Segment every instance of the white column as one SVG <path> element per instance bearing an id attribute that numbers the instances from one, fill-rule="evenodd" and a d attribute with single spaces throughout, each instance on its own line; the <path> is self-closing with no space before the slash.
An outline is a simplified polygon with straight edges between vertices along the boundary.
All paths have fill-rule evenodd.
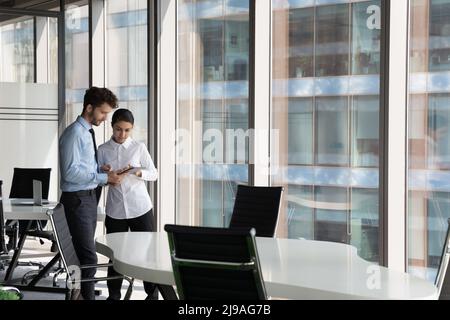
<path id="1" fill-rule="evenodd" d="M 49 49 L 48 44 L 48 28 L 47 17 L 36 17 L 36 79 L 36 83 L 48 83 L 49 78 L 48 74 L 49 68 L 49 60 L 48 53 Z"/>
<path id="2" fill-rule="evenodd" d="M 175 191 L 176 185 L 175 164 L 172 157 L 174 147 L 173 143 L 173 139 L 176 128 L 176 114 L 177 92 L 176 88 L 177 44 L 176 0 L 159 0 L 158 5 L 158 40 L 157 44 L 158 60 L 157 64 L 158 92 L 157 112 L 158 114 L 158 143 L 159 185 L 158 192 L 158 231 L 163 230 L 165 224 L 171 223 L 175 223 L 175 206 L 176 196 Z"/>
<path id="3" fill-rule="evenodd" d="M 407 152 L 406 139 L 407 129 L 406 125 L 407 121 L 407 114 L 406 110 L 407 102 L 407 71 L 408 43 L 408 0 L 396 0 L 391 2 L 390 19 L 390 31 L 389 74 L 389 119 L 387 124 L 389 131 L 389 136 L 387 137 L 388 147 L 388 166 L 386 186 L 388 189 L 388 201 L 387 205 L 388 211 L 386 216 L 388 225 L 387 233 L 388 239 L 387 248 L 388 267 L 396 270 L 405 271 L 406 259 L 406 212 L 405 212 L 407 196 L 406 183 L 406 162 Z"/>
<path id="4" fill-rule="evenodd" d="M 271 33 L 271 0 L 257 0 L 255 3 L 255 56 L 254 89 L 255 95 L 254 99 L 255 107 L 254 113 L 255 127 L 255 137 L 253 145 L 250 146 L 253 152 L 253 157 L 250 158 L 251 163 L 254 164 L 254 182 L 256 186 L 268 186 L 270 183 L 269 169 L 270 137 L 270 117 L 271 95 L 271 41 L 270 37 Z"/>

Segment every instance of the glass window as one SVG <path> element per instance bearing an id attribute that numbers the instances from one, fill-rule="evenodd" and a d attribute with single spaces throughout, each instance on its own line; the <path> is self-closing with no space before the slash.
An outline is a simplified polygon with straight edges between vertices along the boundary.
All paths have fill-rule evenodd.
<path id="1" fill-rule="evenodd" d="M 89 27 L 88 16 L 89 12 L 87 5 L 82 6 L 71 6 L 66 9 L 66 28 L 65 33 L 66 53 L 65 57 L 66 61 L 66 124 L 68 125 L 75 121 L 78 116 L 82 113 L 83 107 L 83 102 L 85 91 L 89 86 Z"/>
<path id="2" fill-rule="evenodd" d="M 14 168 L 52 168 L 51 173 L 48 196 L 51 201 L 55 201 L 58 195 L 58 79 L 54 77 L 55 67 L 58 63 L 57 56 L 57 30 L 54 26 L 56 20 L 43 17 L 14 15 L 2 13 L 0 22 L 0 148 L 2 155 L 0 170 L 0 176 L 4 183 L 3 188 L 4 194 L 8 194 L 11 187 Z M 1 6 L 7 4 L 4 0 Z M 0 7 L 0 11 L 5 9 Z"/>
<path id="3" fill-rule="evenodd" d="M 440 71 L 450 71 L 450 48 L 448 40 L 450 35 L 450 24 L 449 20 L 450 8 L 450 3 L 445 0 L 430 0 L 429 41 L 429 72 Z"/>
<path id="4" fill-rule="evenodd" d="M 34 44 L 34 19 L 29 17 L 22 17 L 17 19 L 7 20 L 0 24 L 0 43 L 1 47 L 0 56 L 0 81 L 5 82 L 10 82 L 31 83 L 35 81 L 34 60 L 35 51 Z"/>
<path id="5" fill-rule="evenodd" d="M 356 96 L 353 98 L 352 111 L 352 132 L 351 136 L 352 140 L 352 158 L 353 166 L 358 167 L 378 167 L 379 163 L 379 107 L 380 103 L 378 97 L 364 96 Z"/>
<path id="6" fill-rule="evenodd" d="M 350 41 L 349 14 L 349 7 L 346 3 L 342 5 L 320 6 L 316 7 L 316 25 L 315 23 L 316 45 L 315 57 L 316 63 L 316 69 L 315 76 L 321 77 L 324 76 L 335 76 L 348 74 L 349 62 L 349 45 Z"/>
<path id="7" fill-rule="evenodd" d="M 381 1 L 314 1 L 309 2 L 293 1 L 285 2 L 273 0 L 272 4 L 273 12 L 273 39 L 272 43 L 273 79 L 272 128 L 280 139 L 277 148 L 272 144 L 272 153 L 279 153 L 279 167 L 272 166 L 272 185 L 284 185 L 286 195 L 281 208 L 280 224 L 277 230 L 277 237 L 313 239 L 346 243 L 356 246 L 360 256 L 374 262 L 380 262 L 379 241 L 380 237 L 379 214 L 380 101 L 379 97 L 381 36 Z"/>
<path id="8" fill-rule="evenodd" d="M 294 165 L 296 164 L 301 165 L 313 164 L 314 160 L 313 145 L 313 116 L 312 99 L 304 98 L 306 99 L 298 98 L 298 99 L 289 99 L 288 136 L 288 148 L 289 164 Z"/>
<path id="9" fill-rule="evenodd" d="M 148 54 L 147 15 L 147 0 L 106 0 L 106 35 L 107 39 L 106 54 L 107 87 L 115 93 L 119 100 L 119 107 L 128 109 L 133 112 L 135 120 L 133 134 L 133 138 L 146 144 L 148 140 L 148 64 L 147 66 Z M 112 130 L 110 126 L 107 126 L 107 139 L 111 136 Z"/>
<path id="10" fill-rule="evenodd" d="M 288 233 L 290 238 L 299 239 L 314 239 L 314 217 L 315 211 L 311 204 L 313 204 L 313 188 L 310 186 L 290 185 L 288 189 L 287 199 L 288 203 L 287 205 Z"/>
<path id="11" fill-rule="evenodd" d="M 291 43 L 289 55 L 289 78 L 297 78 L 310 77 L 314 76 L 313 66 L 314 60 L 313 61 L 314 53 L 314 8 L 301 8 L 297 9 L 293 9 L 289 14 L 289 43 Z"/>
<path id="12" fill-rule="evenodd" d="M 380 70 L 380 44 L 381 30 L 379 27 L 377 19 L 381 8 L 374 2 L 372 6 L 365 2 L 361 3 L 355 3 L 352 7 L 352 50 L 352 74 L 379 74 Z M 368 18 L 368 12 L 372 13 L 372 16 Z"/>
<path id="13" fill-rule="evenodd" d="M 317 146 L 317 164 L 322 165 L 330 164 L 333 165 L 348 165 L 348 137 L 349 133 L 348 126 L 348 99 L 345 97 L 341 97 L 337 98 L 316 98 L 316 108 L 317 128 L 316 132 Z"/>
<path id="14" fill-rule="evenodd" d="M 450 178 L 450 93 L 448 88 L 450 64 L 450 0 L 412 0 L 410 4 L 410 68 L 408 118 L 409 124 L 408 141 L 409 139 L 408 206 L 408 269 L 410 273 L 420 276 L 433 282 L 435 278 L 447 228 L 447 220 L 450 216 L 449 206 L 450 186 L 448 182 Z"/>
<path id="15" fill-rule="evenodd" d="M 248 184 L 249 118 L 248 94 L 250 29 L 249 24 L 249 1 L 236 1 L 222 0 L 216 1 L 178 0 L 178 85 L 177 130 L 179 137 L 177 147 L 177 206 L 176 223 L 212 226 L 228 226 L 233 207 L 237 184 Z"/>
<path id="16" fill-rule="evenodd" d="M 354 188 L 351 192 L 351 238 L 350 243 L 358 249 L 358 254 L 360 257 L 369 261 L 379 261 L 379 243 L 378 239 L 379 219 L 379 210 L 378 191 L 371 189 L 362 189 Z"/>
<path id="17" fill-rule="evenodd" d="M 316 240 L 348 243 L 349 241 L 348 227 L 347 223 L 348 219 L 348 202 L 348 193 L 345 188 L 327 187 L 320 187 L 315 187 L 315 199 L 314 203 L 315 215 L 314 227 L 315 233 L 314 237 Z"/>

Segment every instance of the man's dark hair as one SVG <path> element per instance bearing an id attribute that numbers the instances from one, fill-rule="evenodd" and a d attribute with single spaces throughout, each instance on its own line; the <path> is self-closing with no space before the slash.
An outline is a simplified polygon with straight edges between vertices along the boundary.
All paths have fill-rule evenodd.
<path id="1" fill-rule="evenodd" d="M 83 113 L 84 113 L 88 105 L 92 105 L 94 109 L 100 106 L 105 103 L 109 104 L 113 108 L 117 108 L 118 100 L 115 94 L 106 88 L 92 87 L 86 91 L 84 98 L 83 109 Z"/>
<path id="2" fill-rule="evenodd" d="M 118 109 L 118 110 L 114 112 L 111 123 L 113 127 L 117 122 L 118 122 L 122 121 L 130 123 L 133 125 L 134 125 L 134 117 L 131 111 L 127 109 Z"/>

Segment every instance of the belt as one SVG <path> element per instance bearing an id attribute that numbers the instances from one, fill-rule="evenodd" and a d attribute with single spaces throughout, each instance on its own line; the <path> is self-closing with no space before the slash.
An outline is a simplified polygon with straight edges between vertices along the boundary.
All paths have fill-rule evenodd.
<path id="1" fill-rule="evenodd" d="M 63 192 L 64 194 L 71 195 L 80 196 L 78 197 L 89 196 L 96 195 L 96 190 L 94 189 L 90 190 L 84 190 L 73 192 Z"/>

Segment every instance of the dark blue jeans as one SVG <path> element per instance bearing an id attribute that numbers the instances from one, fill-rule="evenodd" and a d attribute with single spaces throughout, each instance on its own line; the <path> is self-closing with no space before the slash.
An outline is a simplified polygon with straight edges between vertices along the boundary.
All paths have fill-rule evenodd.
<path id="1" fill-rule="evenodd" d="M 76 253 L 81 265 L 88 265 L 97 264 L 97 257 L 95 245 L 95 233 L 97 221 L 97 203 L 96 194 L 94 190 L 91 194 L 65 193 L 63 191 L 60 201 L 64 206 L 67 221 Z M 95 282 L 86 282 L 81 284 L 81 294 L 85 300 L 95 300 Z M 96 272 L 96 268 L 83 269 L 81 273 L 82 279 L 93 278 Z"/>

